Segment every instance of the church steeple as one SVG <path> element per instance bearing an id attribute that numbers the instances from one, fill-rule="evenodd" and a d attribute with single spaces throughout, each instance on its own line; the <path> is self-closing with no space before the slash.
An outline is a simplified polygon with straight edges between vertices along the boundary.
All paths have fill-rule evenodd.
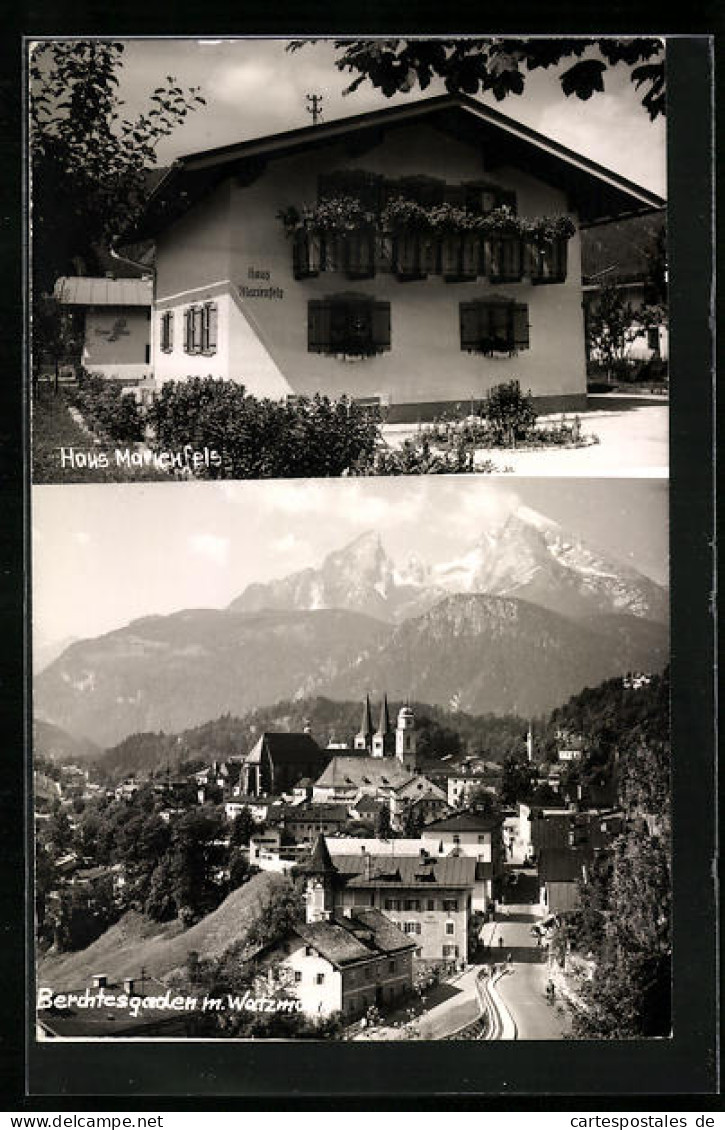
<path id="1" fill-rule="evenodd" d="M 369 752 L 371 751 L 373 734 L 372 714 L 370 700 L 366 693 L 365 702 L 363 706 L 361 728 L 360 732 L 355 736 L 355 748 Z"/>
<path id="2" fill-rule="evenodd" d="M 373 737 L 372 750 L 373 756 L 380 757 L 386 756 L 393 753 L 394 747 L 394 734 L 391 726 L 387 694 L 384 694 L 380 710 L 380 714 L 378 728 Z"/>

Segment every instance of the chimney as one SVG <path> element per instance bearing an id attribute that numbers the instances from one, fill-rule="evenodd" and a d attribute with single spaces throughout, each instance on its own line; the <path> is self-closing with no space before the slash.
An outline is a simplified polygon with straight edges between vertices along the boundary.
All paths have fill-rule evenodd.
<path id="1" fill-rule="evenodd" d="M 106 974 L 97 973 L 92 976 L 92 988 L 106 988 L 108 985 L 108 978 Z"/>
<path id="2" fill-rule="evenodd" d="M 133 978 L 128 977 L 123 979 L 123 989 L 126 994 L 131 995 L 134 993 L 135 983 Z"/>
<path id="3" fill-rule="evenodd" d="M 364 869 L 364 878 L 366 881 L 370 881 L 372 874 L 372 857 L 363 847 Z"/>

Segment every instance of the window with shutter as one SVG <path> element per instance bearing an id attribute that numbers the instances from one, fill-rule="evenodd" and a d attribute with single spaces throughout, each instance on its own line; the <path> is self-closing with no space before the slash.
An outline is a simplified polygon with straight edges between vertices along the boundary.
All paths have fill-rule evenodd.
<path id="1" fill-rule="evenodd" d="M 509 300 L 496 298 L 461 303 L 459 309 L 462 350 L 490 355 L 494 353 L 510 353 L 529 348 L 528 306 L 524 304 L 513 303 Z"/>
<path id="2" fill-rule="evenodd" d="M 373 355 L 390 349 L 390 304 L 386 302 L 376 302 L 368 296 L 338 295 L 322 300 L 311 300 L 308 305 L 308 351 L 361 357 Z"/>

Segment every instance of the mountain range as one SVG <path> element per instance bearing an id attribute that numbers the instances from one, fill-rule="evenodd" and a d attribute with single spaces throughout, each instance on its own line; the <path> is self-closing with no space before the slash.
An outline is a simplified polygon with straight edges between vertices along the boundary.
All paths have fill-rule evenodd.
<path id="1" fill-rule="evenodd" d="M 444 564 L 431 565 L 416 559 L 399 568 L 387 554 L 378 535 L 372 531 L 326 557 L 319 568 L 309 568 L 275 581 L 250 585 L 224 610 L 201 609 L 145 618 L 96 639 L 76 642 L 35 678 L 35 711 L 40 717 L 105 747 L 132 733 L 147 730 L 179 731 L 229 712 L 239 714 L 280 700 L 319 695 L 345 700 L 383 692 L 473 712 L 536 714 L 553 708 L 584 687 L 632 669 L 658 670 L 667 662 L 667 592 L 631 568 L 608 562 L 544 517 L 522 508 L 494 529 L 487 530 L 463 555 Z"/>

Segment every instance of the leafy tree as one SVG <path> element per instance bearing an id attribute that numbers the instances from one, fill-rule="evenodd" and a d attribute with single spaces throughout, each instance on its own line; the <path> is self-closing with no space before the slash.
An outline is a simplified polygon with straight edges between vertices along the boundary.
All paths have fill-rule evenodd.
<path id="1" fill-rule="evenodd" d="M 292 925 L 304 917 L 304 895 L 302 885 L 286 879 L 272 889 L 249 930 L 246 941 L 248 945 L 259 947 L 278 941 Z"/>
<path id="2" fill-rule="evenodd" d="M 574 38 L 523 39 L 506 37 L 450 39 L 377 39 L 335 40 L 337 69 L 355 76 L 344 93 L 351 93 L 368 81 L 388 98 L 399 92 L 409 93 L 417 84 L 424 91 L 434 79 L 443 79 L 448 92 L 476 95 L 490 90 L 499 102 L 511 94 L 524 93 L 527 74 L 539 68 L 558 68 L 562 94 L 588 100 L 595 92 L 604 92 L 606 71 L 620 63 L 629 67 L 631 80 L 637 89 L 642 89 L 642 104 L 653 120 L 665 110 L 664 42 L 658 39 Z M 289 48 L 296 51 L 308 41 L 293 41 Z"/>
<path id="3" fill-rule="evenodd" d="M 409 838 L 418 838 L 423 826 L 423 820 L 421 814 L 413 806 L 409 806 L 405 812 L 403 822 L 403 836 Z"/>
<path id="4" fill-rule="evenodd" d="M 391 823 L 390 810 L 387 804 L 383 804 L 377 815 L 375 823 L 375 836 L 382 839 L 387 839 L 391 837 L 392 833 L 392 827 Z"/>
<path id="5" fill-rule="evenodd" d="M 171 838 L 169 871 L 171 876 L 173 897 L 176 903 L 178 915 L 186 925 L 190 925 L 215 908 L 221 900 L 223 892 L 217 879 L 217 874 L 224 860 L 224 850 L 221 845 L 226 832 L 224 817 L 217 811 L 205 809 L 186 813 L 174 825 Z"/>
<path id="6" fill-rule="evenodd" d="M 236 847 L 249 845 L 250 837 L 255 831 L 258 826 L 248 806 L 244 806 L 235 817 L 232 823 L 230 838 L 230 845 Z"/>
<path id="7" fill-rule="evenodd" d="M 50 292 L 58 275 L 98 271 L 97 249 L 117 236 L 140 212 L 147 193 L 147 171 L 156 164 L 158 144 L 204 101 L 198 88 L 182 89 L 170 75 L 151 94 L 148 107 L 134 120 L 123 116 L 124 104 L 117 92 L 124 48 L 123 43 L 99 40 L 58 40 L 40 43 L 31 50 L 30 149 L 33 201 L 33 280 L 35 297 Z"/>
<path id="8" fill-rule="evenodd" d="M 55 859 L 72 849 L 73 841 L 73 829 L 67 813 L 62 809 L 60 802 L 56 802 L 50 815 L 44 826 L 43 833 L 43 839 L 48 849 Z"/>
<path id="9" fill-rule="evenodd" d="M 493 819 L 498 817 L 500 813 L 500 806 L 496 795 L 480 784 L 470 790 L 467 800 L 467 807 L 472 811 L 484 817 Z"/>
<path id="10" fill-rule="evenodd" d="M 532 791 L 532 773 L 530 765 L 513 756 L 508 756 L 504 761 L 500 797 L 501 803 L 505 806 L 516 804 L 520 801 L 527 801 Z"/>
<path id="11" fill-rule="evenodd" d="M 622 293 L 614 283 L 606 283 L 600 290 L 596 303 L 590 313 L 587 326 L 590 356 L 596 355 L 603 365 L 610 380 L 623 368 L 627 346 L 631 343 L 633 335 L 632 329 L 635 318 L 635 311 L 631 304 L 623 298 Z"/>

